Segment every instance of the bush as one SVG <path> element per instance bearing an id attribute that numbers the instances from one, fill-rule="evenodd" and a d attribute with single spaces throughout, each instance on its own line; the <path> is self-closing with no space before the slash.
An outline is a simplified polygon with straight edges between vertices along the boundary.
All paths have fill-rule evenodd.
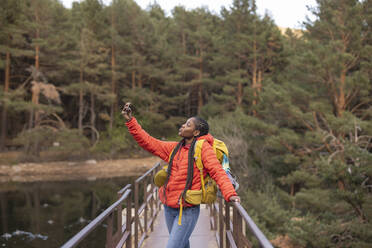
<path id="1" fill-rule="evenodd" d="M 78 129 L 66 129 L 68 128 L 57 129 L 44 126 L 40 126 L 29 130 L 27 130 L 19 134 L 14 140 L 15 144 L 16 143 L 22 144 L 24 148 L 24 152 L 22 160 L 28 161 L 33 160 L 40 157 L 41 151 L 54 151 L 61 152 L 68 156 L 70 155 L 85 151 L 88 146 L 89 146 L 89 142 L 85 136 L 79 134 Z"/>

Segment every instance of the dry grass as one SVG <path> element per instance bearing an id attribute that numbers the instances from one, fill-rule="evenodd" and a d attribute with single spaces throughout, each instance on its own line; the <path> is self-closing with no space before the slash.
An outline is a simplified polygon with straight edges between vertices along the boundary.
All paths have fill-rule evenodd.
<path id="1" fill-rule="evenodd" d="M 57 181 L 80 180 L 95 180 L 101 178 L 108 178 L 128 176 L 139 176 L 155 165 L 160 159 L 156 157 L 147 157 L 143 158 L 131 159 L 107 160 L 102 161 L 90 160 L 79 162 L 61 162 L 39 163 L 25 163 L 14 165 L 0 165 L 0 182 L 24 182 L 47 181 Z"/>

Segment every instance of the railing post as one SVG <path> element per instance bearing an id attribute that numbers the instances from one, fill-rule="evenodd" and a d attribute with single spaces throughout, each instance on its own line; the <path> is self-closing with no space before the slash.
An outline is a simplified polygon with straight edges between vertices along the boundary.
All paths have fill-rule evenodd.
<path id="1" fill-rule="evenodd" d="M 126 224 L 126 231 L 130 232 L 129 233 L 128 240 L 127 238 L 126 244 L 126 248 L 132 248 L 132 215 L 132 198 L 131 200 L 132 194 L 130 194 L 127 199 L 127 203 Z"/>
<path id="2" fill-rule="evenodd" d="M 219 248 L 223 248 L 224 246 L 224 225 L 223 220 L 224 222 L 223 209 L 223 199 L 219 198 L 219 230 L 219 240 L 220 238 Z"/>
<path id="3" fill-rule="evenodd" d="M 215 230 L 216 231 L 218 227 L 217 218 L 217 213 L 216 208 L 214 203 L 211 204 L 211 209 L 213 216 L 212 214 L 213 219 L 213 223 L 214 227 L 213 225 L 212 230 Z"/>
<path id="4" fill-rule="evenodd" d="M 107 222 L 106 240 L 106 244 L 105 247 L 108 248 L 112 248 L 113 244 L 113 238 L 112 234 L 113 230 L 113 212 L 109 214 Z"/>
<path id="5" fill-rule="evenodd" d="M 144 179 L 144 197 L 143 201 L 145 205 L 144 206 L 144 232 L 146 236 L 147 234 L 147 230 L 148 232 L 147 228 L 148 218 L 147 214 L 148 216 L 148 204 L 147 200 L 148 192 L 147 186 L 148 188 L 148 179 L 146 179 L 148 178 Z"/>
<path id="6" fill-rule="evenodd" d="M 211 204 L 209 204 L 210 220 L 209 223 L 210 221 L 210 228 L 211 230 L 215 230 L 214 228 L 212 218 L 214 221 L 213 208 L 213 203 Z"/>
<path id="7" fill-rule="evenodd" d="M 135 248 L 138 248 L 138 244 L 139 242 L 138 238 L 139 234 L 138 232 L 139 224 L 139 217 L 138 213 L 139 209 L 138 194 L 139 192 L 138 185 L 139 187 L 138 182 L 135 182 L 135 190 L 134 194 L 135 208 L 135 241 Z"/>
<path id="8" fill-rule="evenodd" d="M 234 239 L 236 243 L 237 247 L 242 247 L 243 244 L 241 239 L 243 238 L 242 235 L 242 218 L 240 214 L 236 208 L 234 206 L 233 215 L 233 229 Z"/>
<path id="9" fill-rule="evenodd" d="M 151 211 L 150 212 L 152 221 L 151 224 L 150 228 L 151 232 L 153 232 L 154 222 L 154 199 L 155 201 L 154 196 L 154 184 L 152 180 L 151 181 L 150 193 L 151 195 L 151 209 L 150 207 Z M 152 173 L 152 178 L 154 178 L 155 174 L 155 169 Z"/>
<path id="10" fill-rule="evenodd" d="M 116 232 L 114 237 L 114 241 L 115 245 L 118 243 L 123 233 L 122 230 L 123 223 L 122 222 L 122 204 L 120 204 L 117 208 L 117 221 L 116 225 L 117 227 Z"/>
<path id="11" fill-rule="evenodd" d="M 230 244 L 228 236 L 228 231 L 230 231 L 230 204 L 226 202 L 225 203 L 225 226 L 226 230 L 225 235 L 226 244 L 226 248 L 230 248 Z"/>

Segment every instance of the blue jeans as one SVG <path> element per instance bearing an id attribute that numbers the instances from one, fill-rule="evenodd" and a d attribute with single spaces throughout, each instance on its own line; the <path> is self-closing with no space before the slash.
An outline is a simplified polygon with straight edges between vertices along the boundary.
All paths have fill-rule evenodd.
<path id="1" fill-rule="evenodd" d="M 166 248 L 190 248 L 189 237 L 190 239 L 191 234 L 195 227 L 200 213 L 200 205 L 191 207 L 183 208 L 182 219 L 182 225 L 178 225 L 179 212 L 179 208 L 172 208 L 165 205 L 164 206 L 165 219 L 170 236 Z"/>

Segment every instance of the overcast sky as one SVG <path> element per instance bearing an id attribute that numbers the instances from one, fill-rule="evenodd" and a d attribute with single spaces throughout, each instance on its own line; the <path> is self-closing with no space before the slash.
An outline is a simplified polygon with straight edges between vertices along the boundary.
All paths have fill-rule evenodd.
<path id="1" fill-rule="evenodd" d="M 307 10 L 306 6 L 316 6 L 316 0 L 256 0 L 259 15 L 263 15 L 266 11 L 274 19 L 277 25 L 282 27 L 301 28 L 301 25 L 307 15 L 312 19 L 311 13 Z M 184 1 L 178 0 L 155 0 L 166 12 L 168 16 L 173 8 L 178 5 L 182 5 L 189 9 L 203 6 L 207 6 L 212 12 L 219 13 L 222 6 L 228 7 L 232 4 L 232 0 L 188 0 Z M 141 6 L 144 10 L 150 3 L 154 3 L 154 0 L 134 0 Z M 70 8 L 72 2 L 80 0 L 60 0 L 66 7 Z M 104 4 L 109 4 L 112 0 L 103 0 Z"/>

